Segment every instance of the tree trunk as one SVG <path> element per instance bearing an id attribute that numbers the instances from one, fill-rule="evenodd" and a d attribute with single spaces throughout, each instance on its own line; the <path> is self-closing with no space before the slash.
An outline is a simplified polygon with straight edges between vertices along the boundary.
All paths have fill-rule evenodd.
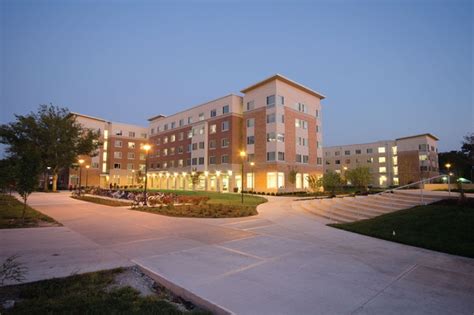
<path id="1" fill-rule="evenodd" d="M 53 173 L 52 184 L 52 191 L 55 192 L 57 191 L 57 185 L 58 175 L 57 173 Z"/>
<path id="2" fill-rule="evenodd" d="M 24 225 L 26 211 L 27 203 L 27 197 L 25 194 L 23 197 L 24 202 L 22 214 L 22 225 Z"/>
<path id="3" fill-rule="evenodd" d="M 44 188 L 43 186 L 44 192 L 45 192 L 49 191 L 48 190 L 49 174 L 46 174 L 44 177 Z"/>

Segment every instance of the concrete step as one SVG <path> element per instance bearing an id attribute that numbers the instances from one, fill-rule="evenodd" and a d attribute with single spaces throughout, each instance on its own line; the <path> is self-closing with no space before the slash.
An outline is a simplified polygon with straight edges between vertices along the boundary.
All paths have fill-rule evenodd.
<path id="1" fill-rule="evenodd" d="M 353 203 L 362 207 L 364 207 L 382 211 L 386 213 L 386 212 L 395 211 L 397 210 L 406 208 L 406 206 L 404 205 L 395 205 L 382 202 L 374 202 L 374 200 L 370 199 L 366 199 L 360 200 L 362 199 L 358 199 L 353 201 Z"/>
<path id="2" fill-rule="evenodd" d="M 357 216 L 351 215 L 346 214 L 348 213 L 343 213 L 336 211 L 331 207 L 322 203 L 317 200 L 306 202 L 302 205 L 306 210 L 311 211 L 324 217 L 337 222 L 352 222 L 358 220 Z"/>
<path id="3" fill-rule="evenodd" d="M 408 208 L 416 205 L 420 203 L 414 201 L 408 200 L 406 200 L 397 196 L 393 194 L 384 194 L 382 195 L 376 195 L 372 198 L 386 202 L 387 204 L 391 204 L 396 205 L 405 206 Z"/>
<path id="4" fill-rule="evenodd" d="M 354 200 L 355 201 L 348 201 L 350 200 L 343 202 L 340 203 L 340 207 L 345 207 L 343 208 L 349 209 L 365 216 L 373 217 L 387 213 L 387 210 L 383 209 L 378 209 L 368 205 L 359 203 Z"/>
<path id="5" fill-rule="evenodd" d="M 304 203 L 293 203 L 292 205 L 293 209 L 300 211 L 308 212 L 309 213 L 337 223 L 340 223 L 351 222 L 345 218 L 332 214 L 328 212 Z"/>
<path id="6" fill-rule="evenodd" d="M 377 215 L 379 215 L 379 213 L 370 213 L 370 211 L 367 211 L 355 209 L 351 207 L 348 207 L 348 204 L 344 203 L 338 203 L 340 204 L 335 204 L 330 208 L 335 212 L 340 213 L 353 217 L 357 218 L 357 220 L 367 219 L 373 217 Z"/>

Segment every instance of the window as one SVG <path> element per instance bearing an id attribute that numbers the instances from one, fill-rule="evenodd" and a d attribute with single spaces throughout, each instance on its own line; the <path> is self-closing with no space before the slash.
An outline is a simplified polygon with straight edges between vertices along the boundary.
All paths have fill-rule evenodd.
<path id="1" fill-rule="evenodd" d="M 192 145 L 192 149 L 193 151 L 197 150 L 198 146 L 198 143 L 193 143 Z"/>
<path id="2" fill-rule="evenodd" d="M 133 170 L 133 168 L 134 164 L 132 163 L 128 163 L 127 166 L 128 171 L 129 170 Z"/>
<path id="3" fill-rule="evenodd" d="M 163 156 L 167 156 L 168 154 L 168 150 L 169 149 L 165 148 L 163 150 Z"/>
<path id="4" fill-rule="evenodd" d="M 209 163 L 210 165 L 215 164 L 216 164 L 216 156 L 210 156 L 209 159 Z"/>
<path id="5" fill-rule="evenodd" d="M 170 136 L 170 142 L 175 142 L 176 138 L 174 134 Z"/>
<path id="6" fill-rule="evenodd" d="M 303 163 L 306 163 L 306 165 L 309 161 L 309 157 L 310 156 L 306 155 L 301 156 L 303 157 Z"/>
<path id="7" fill-rule="evenodd" d="M 134 149 L 135 147 L 135 142 L 128 142 L 128 148 L 130 149 Z"/>
<path id="8" fill-rule="evenodd" d="M 315 115 L 315 117 L 319 117 L 319 110 L 316 110 Z"/>
<path id="9" fill-rule="evenodd" d="M 276 133 L 274 132 L 269 132 L 271 133 L 267 133 L 267 142 L 275 142 L 276 140 Z"/>
<path id="10" fill-rule="evenodd" d="M 203 142 L 199 142 L 199 149 L 204 149 L 205 147 L 205 143 Z"/>
<path id="11" fill-rule="evenodd" d="M 217 127 L 216 129 L 216 124 L 212 124 L 212 126 L 211 124 L 209 130 L 211 131 L 209 131 L 212 135 L 212 133 L 216 133 Z"/>
<path id="12" fill-rule="evenodd" d="M 178 161 L 178 165 L 179 167 L 183 167 L 183 159 L 179 159 Z"/>
<path id="13" fill-rule="evenodd" d="M 222 122 L 221 131 L 228 131 L 229 129 L 229 121 L 224 121 Z"/>
<path id="14" fill-rule="evenodd" d="M 335 156 L 339 156 L 340 155 L 340 151 L 336 151 L 335 154 Z"/>
<path id="15" fill-rule="evenodd" d="M 249 101 L 248 103 L 247 101 L 246 108 L 247 111 L 255 109 L 254 108 L 254 101 Z"/>
<path id="16" fill-rule="evenodd" d="M 371 148 L 369 148 L 366 150 L 367 154 L 372 154 L 373 153 L 373 149 Z"/>
<path id="17" fill-rule="evenodd" d="M 302 161 L 302 155 L 300 154 L 296 154 L 296 156 L 295 160 L 297 163 L 301 163 Z"/>
<path id="18" fill-rule="evenodd" d="M 255 121 L 255 119 L 253 118 L 249 119 L 247 119 L 247 127 L 254 127 Z"/>
<path id="19" fill-rule="evenodd" d="M 425 161 L 428 160 L 428 156 L 425 154 L 420 154 L 419 157 L 420 162 L 421 161 Z"/>
<path id="20" fill-rule="evenodd" d="M 179 146 L 178 149 L 178 154 L 182 154 L 184 151 L 184 150 L 183 146 Z"/>
<path id="21" fill-rule="evenodd" d="M 224 105 L 222 108 L 222 113 L 225 114 L 229 113 L 229 105 Z"/>
<path id="22" fill-rule="evenodd" d="M 180 119 L 179 122 L 179 127 L 185 126 L 184 125 L 184 119 Z"/>
<path id="23" fill-rule="evenodd" d="M 114 163 L 114 169 L 121 169 L 121 164 L 119 163 Z"/>
<path id="24" fill-rule="evenodd" d="M 247 139 L 247 144 L 250 145 L 256 144 L 255 143 L 255 137 L 253 136 L 248 136 Z"/>
<path id="25" fill-rule="evenodd" d="M 222 155 L 221 158 L 221 163 L 224 164 L 229 163 L 229 159 L 228 155 Z"/>
<path id="26" fill-rule="evenodd" d="M 166 162 L 163 163 L 163 168 L 167 168 L 168 167 L 168 163 Z"/>
<path id="27" fill-rule="evenodd" d="M 198 158 L 192 158 L 192 165 L 197 165 L 197 161 L 198 163 L 197 159 Z"/>
<path id="28" fill-rule="evenodd" d="M 397 156 L 393 156 L 392 159 L 392 163 L 393 165 L 397 165 L 398 163 L 398 157 Z"/>
<path id="29" fill-rule="evenodd" d="M 430 147 L 426 144 L 420 144 L 419 146 L 419 150 L 422 151 L 428 151 L 428 147 Z"/>
<path id="30" fill-rule="evenodd" d="M 285 117 L 283 114 L 280 116 L 280 122 L 283 123 L 285 122 L 284 116 Z"/>
<path id="31" fill-rule="evenodd" d="M 129 160 L 130 159 L 135 159 L 135 153 L 133 152 L 128 152 L 127 156 Z"/>
<path id="32" fill-rule="evenodd" d="M 250 153 L 248 154 L 247 155 L 247 161 L 250 162 L 254 161 L 255 155 L 256 154 Z"/>
<path id="33" fill-rule="evenodd" d="M 285 139 L 285 137 L 284 133 L 277 133 L 277 142 L 281 142 L 283 143 Z"/>
<path id="34" fill-rule="evenodd" d="M 204 165 L 204 157 L 199 157 L 199 165 Z"/>
<path id="35" fill-rule="evenodd" d="M 317 158 L 317 163 L 318 165 L 322 165 L 322 158 L 318 157 Z"/>
<path id="36" fill-rule="evenodd" d="M 168 143 L 168 137 L 167 136 L 163 138 L 163 142 L 164 144 Z"/>
<path id="37" fill-rule="evenodd" d="M 200 113 L 198 117 L 199 122 L 200 121 L 203 121 L 205 118 L 204 113 Z"/>
<path id="38" fill-rule="evenodd" d="M 305 104 L 301 103 L 297 103 L 297 110 L 300 112 L 307 113 L 307 106 Z"/>
<path id="39" fill-rule="evenodd" d="M 166 124 L 165 123 L 164 128 L 165 131 L 168 130 L 168 124 Z"/>
<path id="40" fill-rule="evenodd" d="M 199 134 L 202 135 L 204 134 L 205 128 L 204 126 L 203 126 L 199 128 Z"/>
<path id="41" fill-rule="evenodd" d="M 116 136 L 122 136 L 122 130 L 115 130 L 114 133 Z"/>
<path id="42" fill-rule="evenodd" d="M 114 158 L 119 159 L 123 158 L 122 157 L 122 152 L 118 151 L 114 152 Z"/>
<path id="43" fill-rule="evenodd" d="M 361 150 L 360 149 L 356 149 L 355 152 L 355 154 L 361 154 Z"/>
<path id="44" fill-rule="evenodd" d="M 122 141 L 120 140 L 115 140 L 114 146 L 117 147 L 122 147 Z"/>
<path id="45" fill-rule="evenodd" d="M 367 159 L 367 163 L 373 163 L 373 159 L 374 160 L 372 157 Z"/>
<path id="46" fill-rule="evenodd" d="M 385 147 L 378 147 L 378 153 L 385 153 Z"/>
<path id="47" fill-rule="evenodd" d="M 188 131 L 187 137 L 188 139 L 192 138 L 193 134 L 193 129 L 192 129 Z"/>
<path id="48" fill-rule="evenodd" d="M 386 167 L 379 167 L 379 173 L 386 173 Z"/>
<path id="49" fill-rule="evenodd" d="M 151 132 L 150 130 L 151 134 L 154 134 L 155 129 L 153 128 L 151 128 Z"/>
<path id="50" fill-rule="evenodd" d="M 141 138 L 147 138 L 147 134 L 146 133 L 142 133 L 140 134 Z"/>
<path id="51" fill-rule="evenodd" d="M 284 173 L 282 172 L 277 172 L 279 173 L 273 172 L 268 172 L 267 175 L 267 188 L 270 189 L 280 188 L 284 188 Z"/>
<path id="52" fill-rule="evenodd" d="M 181 141 L 184 139 L 184 132 L 180 132 L 178 135 L 178 140 Z"/>
<path id="53" fill-rule="evenodd" d="M 145 154 L 144 153 L 140 153 L 139 159 L 141 160 L 145 160 L 146 158 Z"/>
<path id="54" fill-rule="evenodd" d="M 192 150 L 192 144 L 188 144 L 187 151 L 187 152 L 191 152 Z"/>
<path id="55" fill-rule="evenodd" d="M 392 146 L 392 153 L 393 155 L 397 155 L 397 146 Z"/>
<path id="56" fill-rule="evenodd" d="M 350 150 L 345 150 L 345 155 L 350 155 L 350 153 L 351 155 Z"/>
<path id="57" fill-rule="evenodd" d="M 275 95 L 269 95 L 271 96 L 267 96 L 266 101 L 266 103 L 267 107 L 271 107 L 275 105 Z"/>
<path id="58" fill-rule="evenodd" d="M 223 138 L 221 141 L 221 147 L 223 148 L 227 148 L 229 145 L 229 140 L 227 138 Z"/>
<path id="59" fill-rule="evenodd" d="M 271 113 L 273 114 L 266 115 L 266 120 L 267 124 L 272 123 L 274 123 L 276 119 L 275 113 Z"/>
<path id="60" fill-rule="evenodd" d="M 283 161 L 285 160 L 285 156 L 284 152 L 278 152 L 278 159 L 279 161 Z"/>
<path id="61" fill-rule="evenodd" d="M 187 123 L 190 124 L 193 122 L 192 116 L 189 116 L 187 119 Z"/>
<path id="62" fill-rule="evenodd" d="M 176 127 L 176 123 L 175 122 L 171 122 L 171 129 L 174 129 Z"/>
<path id="63" fill-rule="evenodd" d="M 214 139 L 210 140 L 209 141 L 209 149 L 215 149 L 216 147 L 216 140 Z"/>
<path id="64" fill-rule="evenodd" d="M 284 96 L 278 96 L 277 99 L 278 103 L 276 104 L 280 105 L 284 105 Z"/>
<path id="65" fill-rule="evenodd" d="M 249 189 L 253 189 L 253 182 L 254 184 L 253 176 L 253 172 L 251 173 L 247 173 L 246 176 L 247 177 L 246 184 L 246 188 Z"/>
<path id="66" fill-rule="evenodd" d="M 175 153 L 175 149 L 176 148 L 172 147 L 170 149 L 170 155 L 174 155 Z"/>
<path id="67" fill-rule="evenodd" d="M 308 124 L 307 121 L 299 119 L 295 119 L 295 127 L 299 128 L 306 129 L 308 128 Z"/>
<path id="68" fill-rule="evenodd" d="M 384 157 L 379 157 L 378 160 L 379 163 L 385 163 L 386 162 L 386 158 Z"/>
<path id="69" fill-rule="evenodd" d="M 156 140 L 156 144 L 159 145 L 161 144 L 161 138 L 157 138 Z"/>
<path id="70" fill-rule="evenodd" d="M 393 173 L 394 175 L 398 175 L 398 168 L 399 167 L 395 166 L 393 168 Z"/>
<path id="71" fill-rule="evenodd" d="M 340 163 L 341 165 L 340 161 L 341 160 L 335 160 L 335 164 L 339 165 Z"/>
<path id="72" fill-rule="evenodd" d="M 298 137 L 297 140 L 297 144 L 301 146 L 306 146 L 308 145 L 308 141 L 307 139 L 302 137 Z"/>
<path id="73" fill-rule="evenodd" d="M 277 154 L 273 151 L 274 152 L 267 152 L 267 161 L 275 161 L 276 155 Z"/>
<path id="74" fill-rule="evenodd" d="M 216 109 L 214 109 L 210 111 L 210 117 L 216 117 L 217 113 Z"/>

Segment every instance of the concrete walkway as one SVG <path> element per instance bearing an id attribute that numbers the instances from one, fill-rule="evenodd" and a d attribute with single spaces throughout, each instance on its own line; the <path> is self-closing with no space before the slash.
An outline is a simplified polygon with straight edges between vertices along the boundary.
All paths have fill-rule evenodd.
<path id="1" fill-rule="evenodd" d="M 474 260 L 425 250 L 363 236 L 327 227 L 323 220 L 304 212 L 291 209 L 292 198 L 278 197 L 270 198 L 270 202 L 260 206 L 258 216 L 239 219 L 197 219 L 173 218 L 87 203 L 69 198 L 67 193 L 55 194 L 36 193 L 31 196 L 31 205 L 61 222 L 65 227 L 21 230 L 0 230 L 0 259 L 11 253 L 17 253 L 27 260 L 31 270 L 30 281 L 55 275 L 62 276 L 75 270 L 87 271 L 137 263 L 169 282 L 205 300 L 237 314 L 472 314 L 474 310 Z"/>

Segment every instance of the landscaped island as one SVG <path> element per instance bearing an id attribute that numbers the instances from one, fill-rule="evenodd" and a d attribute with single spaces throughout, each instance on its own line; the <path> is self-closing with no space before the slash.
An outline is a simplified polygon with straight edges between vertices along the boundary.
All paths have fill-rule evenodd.
<path id="1" fill-rule="evenodd" d="M 458 204 L 458 200 L 454 199 L 448 199 L 424 206 L 417 206 L 410 209 L 403 210 L 386 214 L 370 219 L 350 223 L 330 224 L 330 226 L 361 234 L 410 245 L 468 257 L 474 257 L 474 198 L 470 198 L 463 204 Z"/>
<path id="2" fill-rule="evenodd" d="M 77 199 L 112 206 L 130 206 L 135 210 L 164 215 L 182 217 L 219 218 L 242 217 L 254 215 L 258 214 L 256 207 L 260 204 L 266 202 L 265 198 L 253 195 L 245 195 L 242 203 L 242 196 L 238 194 L 196 191 L 160 190 L 152 190 L 147 193 L 148 197 L 148 206 L 144 205 L 142 197 L 143 193 L 139 191 L 129 191 L 91 190 L 87 192 L 93 195 L 73 196 Z M 135 202 L 133 204 L 129 203 L 131 199 Z"/>

